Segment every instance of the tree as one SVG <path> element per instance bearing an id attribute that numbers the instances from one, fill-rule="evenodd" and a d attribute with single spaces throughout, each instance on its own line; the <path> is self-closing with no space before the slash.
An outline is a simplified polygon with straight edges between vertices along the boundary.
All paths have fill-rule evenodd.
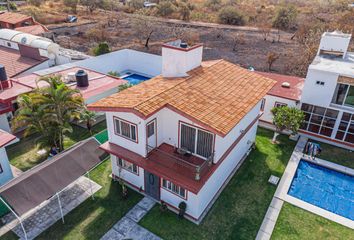
<path id="1" fill-rule="evenodd" d="M 47 87 L 35 89 L 32 93 L 25 94 L 18 97 L 19 107 L 15 114 L 13 121 L 13 126 L 15 130 L 21 127 L 26 127 L 25 134 L 39 133 L 41 140 L 51 147 L 56 146 L 61 152 L 64 148 L 64 134 L 72 131 L 71 122 L 76 119 L 80 119 L 80 114 L 84 107 L 83 100 L 78 91 L 70 88 L 62 81 L 60 76 L 51 76 L 39 80 L 47 83 Z"/>
<path id="2" fill-rule="evenodd" d="M 139 35 L 142 41 L 144 41 L 144 45 L 148 50 L 149 46 L 149 43 L 154 33 L 159 29 L 159 25 L 157 21 L 150 18 L 146 16 L 140 15 L 142 16 L 138 16 L 133 19 L 133 27 L 138 34 L 139 32 Z"/>
<path id="3" fill-rule="evenodd" d="M 126 84 L 119 85 L 118 90 L 119 92 L 129 88 L 133 86 L 133 85 L 129 83 L 124 83 Z"/>
<path id="4" fill-rule="evenodd" d="M 240 45 L 246 44 L 245 43 L 245 37 L 243 33 L 233 33 L 232 35 L 232 39 L 233 45 L 232 43 L 233 49 L 233 51 L 236 51 L 237 50 L 237 46 Z"/>
<path id="5" fill-rule="evenodd" d="M 97 45 L 99 46 L 96 46 L 93 50 L 94 55 L 97 56 L 105 54 L 110 52 L 110 50 L 109 46 L 107 42 L 102 42 Z"/>
<path id="6" fill-rule="evenodd" d="M 92 127 L 94 122 L 96 121 L 95 116 L 96 118 L 96 113 L 88 110 L 86 107 L 81 113 L 80 120 L 80 122 L 82 122 L 86 123 L 86 126 L 91 136 L 92 134 Z"/>
<path id="7" fill-rule="evenodd" d="M 273 140 L 272 140 L 275 144 L 277 136 L 283 131 L 289 131 L 292 135 L 297 133 L 300 127 L 304 120 L 304 114 L 301 110 L 294 107 L 282 106 L 280 107 L 274 107 L 271 111 L 273 115 L 273 124 L 275 125 L 276 129 L 274 133 Z"/>
<path id="8" fill-rule="evenodd" d="M 184 2 L 181 2 L 179 5 L 179 12 L 182 20 L 188 21 L 190 18 L 191 8 L 189 4 Z"/>
<path id="9" fill-rule="evenodd" d="M 163 16 L 167 16 L 172 14 L 176 9 L 176 8 L 172 2 L 168 1 L 164 1 L 160 2 L 157 6 L 158 12 L 157 10 L 158 15 Z"/>
<path id="10" fill-rule="evenodd" d="M 80 4 L 86 7 L 88 12 L 91 14 L 92 14 L 94 10 L 101 6 L 102 2 L 101 0 L 80 0 Z"/>
<path id="11" fill-rule="evenodd" d="M 294 25 L 295 21 L 297 17 L 297 10 L 295 6 L 291 5 L 287 5 L 278 8 L 275 15 L 273 19 L 273 24 L 272 22 L 273 27 L 277 28 L 278 29 L 278 43 L 280 40 L 280 32 L 279 30 L 287 30 Z"/>
<path id="12" fill-rule="evenodd" d="M 267 55 L 267 59 L 268 69 L 270 72 L 272 69 L 272 65 L 273 65 L 275 61 L 279 59 L 279 55 L 273 52 L 269 52 Z"/>
<path id="13" fill-rule="evenodd" d="M 246 21 L 246 20 L 243 14 L 240 12 L 234 7 L 230 6 L 226 6 L 219 11 L 218 16 L 219 22 L 221 23 L 233 25 L 245 25 Z"/>

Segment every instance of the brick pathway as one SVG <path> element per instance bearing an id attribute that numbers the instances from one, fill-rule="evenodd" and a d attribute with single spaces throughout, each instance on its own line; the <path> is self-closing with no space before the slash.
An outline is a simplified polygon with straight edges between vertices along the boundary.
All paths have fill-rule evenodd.
<path id="1" fill-rule="evenodd" d="M 155 204 L 154 200 L 153 200 L 148 197 L 145 197 L 136 205 L 120 220 L 100 239 L 103 240 L 121 240 L 125 239 L 140 240 L 159 240 L 162 239 L 139 225 L 138 223 L 145 215 Z"/>

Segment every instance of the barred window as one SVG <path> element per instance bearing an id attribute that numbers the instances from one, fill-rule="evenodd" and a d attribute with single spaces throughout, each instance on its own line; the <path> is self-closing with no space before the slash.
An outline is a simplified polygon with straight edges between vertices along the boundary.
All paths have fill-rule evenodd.
<path id="1" fill-rule="evenodd" d="M 120 158 L 117 158 L 117 165 L 133 173 L 138 174 L 138 166 L 134 164 L 124 160 Z"/>
<path id="2" fill-rule="evenodd" d="M 165 179 L 163 179 L 162 182 L 162 186 L 163 188 L 168 190 L 174 193 L 183 198 L 186 198 L 186 190 L 183 188 Z"/>

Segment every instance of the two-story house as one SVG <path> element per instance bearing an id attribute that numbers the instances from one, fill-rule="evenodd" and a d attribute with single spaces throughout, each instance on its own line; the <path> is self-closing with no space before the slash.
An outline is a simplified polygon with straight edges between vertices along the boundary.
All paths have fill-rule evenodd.
<path id="1" fill-rule="evenodd" d="M 275 81 L 223 60 L 202 62 L 203 45 L 188 46 L 177 40 L 163 45 L 162 50 L 162 74 L 149 80 L 89 105 L 89 109 L 106 113 L 109 141 L 100 147 L 111 154 L 112 168 L 112 177 L 124 179 L 128 185 L 159 201 L 166 203 L 170 209 L 177 211 L 179 204 L 184 201 L 187 205 L 186 217 L 198 224 L 254 145 L 259 116 L 261 116 L 261 100 L 273 86 Z"/>
<path id="2" fill-rule="evenodd" d="M 301 97 L 301 109 L 305 112 L 306 118 L 301 130 L 302 134 L 310 135 L 313 138 L 318 138 L 333 144 L 338 144 L 353 149 L 354 147 L 354 53 L 348 51 L 349 44 L 351 39 L 351 35 L 336 31 L 334 32 L 325 32 L 322 36 L 319 48 L 317 55 L 309 67 Z"/>

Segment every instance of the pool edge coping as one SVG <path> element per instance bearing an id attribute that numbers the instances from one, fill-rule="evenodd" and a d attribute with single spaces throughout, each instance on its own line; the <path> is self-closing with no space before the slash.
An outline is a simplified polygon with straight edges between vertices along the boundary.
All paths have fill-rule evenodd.
<path id="1" fill-rule="evenodd" d="M 303 154 L 303 150 L 308 139 L 301 137 L 292 154 L 285 170 L 279 184 L 274 196 L 275 197 L 296 206 L 315 214 L 340 224 L 352 229 L 354 229 L 354 221 L 314 205 L 301 200 L 290 195 L 288 193 L 290 187 L 294 176 L 298 167 L 298 165 L 302 159 L 315 164 L 337 171 L 353 176 L 354 176 L 354 170 L 350 168 L 318 158 L 314 160 Z"/>

